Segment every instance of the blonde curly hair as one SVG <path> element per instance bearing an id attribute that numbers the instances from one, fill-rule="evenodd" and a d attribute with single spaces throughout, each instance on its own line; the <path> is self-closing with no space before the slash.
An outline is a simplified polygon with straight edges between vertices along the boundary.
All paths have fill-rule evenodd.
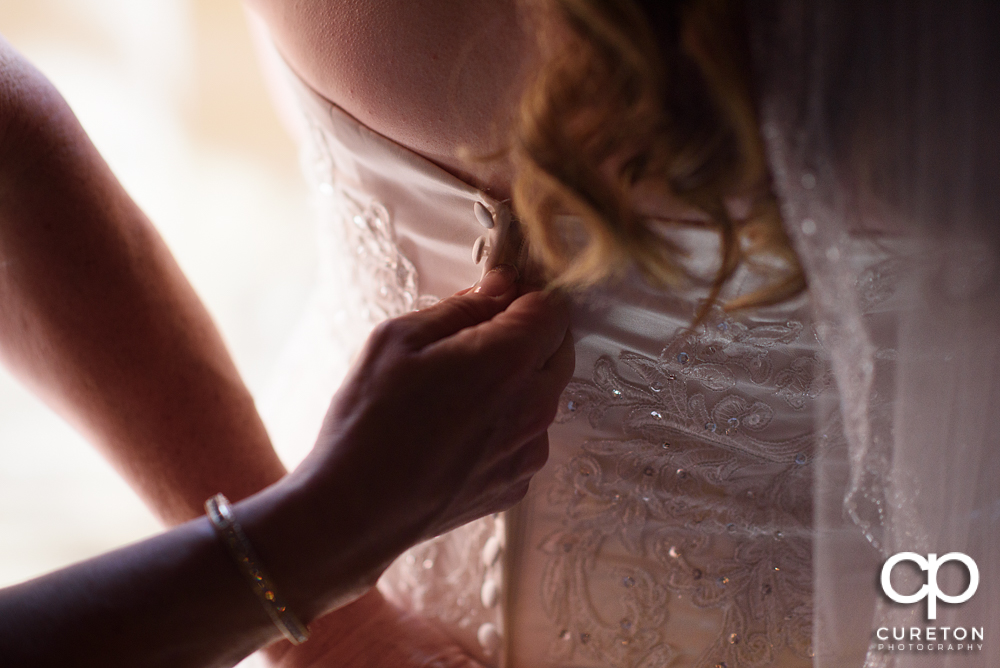
<path id="1" fill-rule="evenodd" d="M 782 225 L 777 203 L 771 192 L 752 94 L 748 47 L 740 1 L 729 0 L 530 0 L 542 59 L 522 98 L 509 152 L 515 171 L 511 198 L 537 257 L 549 270 L 555 286 L 589 286 L 634 265 L 653 285 L 671 287 L 686 279 L 679 248 L 657 230 L 664 224 L 638 214 L 632 202 L 638 184 L 662 189 L 705 214 L 720 235 L 721 261 L 708 298 L 695 318 L 702 319 L 740 263 L 766 258 L 774 277 L 766 288 L 723 304 L 726 309 L 772 304 L 789 298 L 806 288 L 803 272 Z M 746 219 L 733 220 L 726 205 L 727 196 L 748 195 L 753 204 Z"/>

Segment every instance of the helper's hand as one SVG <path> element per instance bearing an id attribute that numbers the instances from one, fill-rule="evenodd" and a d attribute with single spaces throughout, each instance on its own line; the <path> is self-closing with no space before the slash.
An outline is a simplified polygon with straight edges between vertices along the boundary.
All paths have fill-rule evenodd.
<path id="1" fill-rule="evenodd" d="M 290 477 L 321 492 L 313 496 L 320 512 L 328 512 L 354 528 L 347 532 L 356 538 L 349 547 L 360 559 L 384 559 L 386 564 L 408 546 L 481 516 L 509 508 L 525 495 L 530 478 L 546 462 L 548 451 L 546 430 L 556 413 L 558 398 L 574 370 L 574 357 L 566 303 L 554 293 L 532 292 L 520 296 L 513 269 L 504 266 L 489 273 L 477 290 L 464 291 L 432 307 L 381 324 L 372 335 L 360 359 L 334 399 L 314 451 Z"/>

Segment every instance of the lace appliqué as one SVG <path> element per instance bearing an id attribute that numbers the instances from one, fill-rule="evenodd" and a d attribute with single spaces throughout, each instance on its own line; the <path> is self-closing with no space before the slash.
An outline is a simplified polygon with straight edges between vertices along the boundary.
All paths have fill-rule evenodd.
<path id="1" fill-rule="evenodd" d="M 698 331 L 683 330 L 673 337 L 656 359 L 624 350 L 619 358 L 642 382 L 632 382 L 619 375 L 611 358 L 603 357 L 596 363 L 592 383 L 572 381 L 563 396 L 556 422 L 568 421 L 578 414 L 586 414 L 592 426 L 598 427 L 611 408 L 627 408 L 624 430 L 643 433 L 649 425 L 656 431 L 663 429 L 699 434 L 699 438 L 731 451 L 741 451 L 774 461 L 789 461 L 811 442 L 812 432 L 785 441 L 759 440 L 752 435 L 767 427 L 775 412 L 769 404 L 731 391 L 741 379 L 745 385 L 757 385 L 782 399 L 792 409 L 799 411 L 834 383 L 828 367 L 816 352 L 806 350 L 793 354 L 782 368 L 776 368 L 774 358 L 789 356 L 772 354 L 774 347 L 789 349 L 806 331 L 799 321 L 754 326 L 723 319 Z M 688 393 L 688 381 L 714 393 L 727 393 L 709 409 L 705 393 Z"/>
<path id="2" fill-rule="evenodd" d="M 806 329 L 797 321 L 752 327 L 724 319 L 698 333 L 683 330 L 670 341 L 657 359 L 624 350 L 617 363 L 606 356 L 597 361 L 591 382 L 572 382 L 564 395 L 558 420 L 564 423 L 585 414 L 593 427 L 620 423 L 627 439 L 587 441 L 579 455 L 559 471 L 548 502 L 565 510 L 564 528 L 546 537 L 540 549 L 548 555 L 542 593 L 548 615 L 564 628 L 551 650 L 565 660 L 576 652 L 613 666 L 663 666 L 676 657 L 666 638 L 671 600 L 682 597 L 697 607 L 721 610 L 722 624 L 714 642 L 705 648 L 695 665 L 763 666 L 783 647 L 804 658 L 811 656 L 811 466 L 815 437 L 810 428 L 782 440 L 764 437 L 776 408 L 735 389 L 759 386 L 797 412 L 833 383 L 826 365 L 811 349 L 790 354 Z M 621 619 L 607 619 L 591 600 L 588 582 L 602 552 L 623 549 L 633 558 L 616 572 L 626 613 Z"/>
<path id="3" fill-rule="evenodd" d="M 362 201 L 337 182 L 337 164 L 324 129 L 312 122 L 307 163 L 311 162 L 317 189 L 325 201 L 323 205 L 330 208 L 334 225 L 320 232 L 329 251 L 339 258 L 328 258 L 327 263 L 347 273 L 339 281 L 352 296 L 352 310 L 371 325 L 436 303 L 439 299 L 435 296 L 420 293 L 418 272 L 410 259 L 400 250 L 390 212 L 384 204 L 373 198 Z"/>
<path id="4" fill-rule="evenodd" d="M 353 282 L 361 287 L 366 298 L 361 313 L 375 323 L 435 304 L 439 298 L 429 295 L 421 295 L 418 290 L 418 274 L 413 264 L 399 249 L 391 219 L 385 206 L 374 199 L 363 207 L 342 192 L 346 211 L 354 211 L 345 227 L 346 250 L 352 253 Z"/>

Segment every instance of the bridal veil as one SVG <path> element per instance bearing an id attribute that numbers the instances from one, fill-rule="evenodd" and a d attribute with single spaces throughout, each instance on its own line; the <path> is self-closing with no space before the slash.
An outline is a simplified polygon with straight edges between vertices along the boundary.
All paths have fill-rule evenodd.
<path id="1" fill-rule="evenodd" d="M 1000 272 L 1000 3 L 971 0 L 789 0 L 774 2 L 749 2 L 763 131 L 785 220 L 804 265 L 816 311 L 817 337 L 831 358 L 840 398 L 816 414 L 819 443 L 815 488 L 814 613 L 815 666 L 1000 666 Z M 891 601 L 879 583 L 885 559 L 900 552 L 969 555 L 979 568 L 979 588 L 965 604 L 937 605 L 937 619 L 927 620 L 927 599 L 908 605 Z M 860 270 L 850 262 L 850 245 L 860 236 L 893 249 L 888 259 Z M 917 593 L 928 575 L 908 563 L 892 569 L 893 588 L 901 594 Z M 940 590 L 955 596 L 969 588 L 971 574 L 954 562 L 939 571 Z M 985 630 L 979 651 L 947 651 L 958 628 Z M 910 643 L 911 628 L 936 627 L 935 642 Z M 892 648 L 891 629 L 907 628 L 906 649 Z M 942 641 L 945 626 L 953 635 Z"/>

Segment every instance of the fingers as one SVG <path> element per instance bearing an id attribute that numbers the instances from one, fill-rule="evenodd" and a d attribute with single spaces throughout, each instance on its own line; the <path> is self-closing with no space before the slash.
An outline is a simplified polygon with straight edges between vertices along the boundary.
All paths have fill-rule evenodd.
<path id="1" fill-rule="evenodd" d="M 466 329 L 456 335 L 439 341 L 423 349 L 422 354 L 448 360 L 449 378 L 463 377 L 465 369 L 471 370 L 470 382 L 465 385 L 465 398 L 475 396 L 485 403 L 483 409 L 501 421 L 503 430 L 514 438 L 514 446 L 546 429 L 555 415 L 559 396 L 574 372 L 575 358 L 572 337 L 569 332 L 569 310 L 565 298 L 555 294 L 531 293 L 518 298 L 503 312 L 489 321 Z"/>
<path id="2" fill-rule="evenodd" d="M 495 512 L 508 509 L 522 499 L 527 491 L 531 478 L 541 470 L 547 461 L 549 453 L 549 442 L 547 432 L 543 431 L 523 445 L 518 450 L 490 466 L 485 473 L 472 479 L 471 489 L 484 500 L 484 511 Z"/>
<path id="3" fill-rule="evenodd" d="M 572 336 L 568 331 L 563 342 L 541 370 L 536 373 L 524 397 L 525 402 L 532 410 L 525 412 L 525 417 L 534 417 L 535 421 L 526 423 L 526 428 L 539 430 L 548 428 L 557 415 L 560 398 L 568 383 L 572 379 L 575 369 L 575 350 Z"/>
<path id="4" fill-rule="evenodd" d="M 529 479 L 542 468 L 548 458 L 547 428 L 556 414 L 558 398 L 574 370 L 573 340 L 569 333 L 570 315 L 567 299 L 556 293 L 535 292 L 521 295 L 515 269 L 499 267 L 486 275 L 478 287 L 458 294 L 430 308 L 385 322 L 371 337 L 362 366 L 351 387 L 357 390 L 343 406 L 360 413 L 355 428 L 366 436 L 363 442 L 400 443 L 391 476 L 416 478 L 426 482 L 400 494 L 410 515 L 433 519 L 427 529 L 435 531 L 458 520 L 469 519 L 514 505 L 526 493 Z M 385 462 L 382 454 L 359 450 L 359 460 Z M 401 415 L 398 422 L 384 419 L 389 414 Z M 423 453 L 420 459 L 411 458 L 416 450 Z M 411 447 L 415 444 L 428 444 L 428 449 Z M 451 499 L 444 508 L 441 499 Z M 421 428 L 404 427 L 420 423 Z"/>
<path id="5" fill-rule="evenodd" d="M 458 506 L 465 506 L 464 511 L 453 515 L 447 521 L 436 527 L 436 536 L 484 516 L 508 510 L 522 500 L 529 490 L 530 480 L 524 480 L 510 484 L 498 489 L 477 493 L 477 503 L 471 504 L 465 504 L 460 501 Z"/>
<path id="6" fill-rule="evenodd" d="M 480 472 L 470 478 L 467 489 L 484 500 L 487 505 L 496 504 L 498 499 L 507 499 L 512 497 L 512 491 L 517 497 L 511 504 L 519 500 L 523 493 L 515 490 L 526 489 L 532 477 L 542 469 L 548 460 L 549 452 L 549 441 L 547 431 L 542 431 L 514 451 L 490 463 L 483 462 L 477 467 Z"/>
<path id="7" fill-rule="evenodd" d="M 549 360 L 562 346 L 569 330 L 570 316 L 568 300 L 557 292 L 532 292 L 522 296 L 516 300 L 504 311 L 482 327 L 495 338 L 495 344 L 501 349 L 518 350 L 528 355 L 533 368 L 540 369 L 546 366 Z"/>
<path id="8" fill-rule="evenodd" d="M 517 295 L 517 270 L 509 265 L 502 265 L 490 271 L 476 287 L 470 290 L 464 290 L 426 309 L 409 314 L 398 319 L 406 324 L 409 329 L 406 338 L 408 343 L 418 349 L 463 330 L 489 320 L 508 307 Z"/>
<path id="9" fill-rule="evenodd" d="M 473 291 L 474 293 L 487 295 L 493 297 L 499 297 L 505 294 L 517 282 L 518 276 L 518 272 L 516 268 L 511 265 L 499 265 L 487 273 Z"/>
<path id="10" fill-rule="evenodd" d="M 481 470 L 489 473 L 484 482 L 489 482 L 489 476 L 500 477 L 509 475 L 511 470 L 523 463 L 522 469 L 526 471 L 536 465 L 529 475 L 534 473 L 543 466 L 548 456 L 548 439 L 547 430 L 551 422 L 547 408 L 531 405 L 522 410 L 513 411 L 513 415 L 499 420 L 503 425 L 499 439 L 491 439 L 485 449 L 480 455 L 476 466 Z"/>
<path id="11" fill-rule="evenodd" d="M 559 384 L 564 388 L 572 377 L 575 370 L 575 349 L 574 340 L 571 331 L 567 329 L 562 343 L 549 358 L 544 365 L 543 370 L 549 373 L 554 381 Z"/>
<path id="12" fill-rule="evenodd" d="M 521 447 L 511 460 L 510 476 L 517 481 L 522 481 L 531 477 L 541 470 L 547 461 L 549 454 L 549 443 L 547 431 L 543 432 Z"/>

